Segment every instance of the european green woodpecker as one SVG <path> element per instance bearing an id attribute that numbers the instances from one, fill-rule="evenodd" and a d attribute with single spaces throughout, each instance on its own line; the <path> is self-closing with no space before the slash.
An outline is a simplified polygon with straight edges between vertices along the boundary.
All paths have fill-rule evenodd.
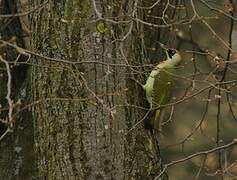
<path id="1" fill-rule="evenodd" d="M 172 86 L 174 78 L 173 74 L 174 74 L 176 67 L 180 63 L 182 58 L 181 57 L 180 53 L 176 49 L 170 48 L 169 49 L 162 47 L 165 49 L 166 55 L 167 56 L 166 60 L 158 64 L 151 72 L 147 80 L 145 85 L 142 86 L 145 91 L 146 95 L 146 97 L 150 105 L 150 111 L 146 117 L 144 121 L 145 128 L 148 129 L 159 129 L 159 121 L 162 108 L 157 108 L 161 105 L 164 105 L 168 103 L 170 99 L 172 90 Z"/>

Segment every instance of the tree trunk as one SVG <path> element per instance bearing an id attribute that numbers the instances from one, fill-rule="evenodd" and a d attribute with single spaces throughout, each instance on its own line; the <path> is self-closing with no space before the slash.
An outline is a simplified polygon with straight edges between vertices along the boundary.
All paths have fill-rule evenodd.
<path id="1" fill-rule="evenodd" d="M 47 179 L 126 179 L 149 179 L 152 160 L 146 147 L 149 143 L 145 137 L 149 135 L 143 130 L 142 123 L 135 124 L 142 119 L 145 112 L 143 108 L 144 102 L 144 93 L 142 89 L 129 79 L 134 72 L 139 72 L 139 68 L 131 68 L 131 65 L 138 65 L 144 62 L 140 45 L 142 29 L 138 28 L 133 23 L 129 37 L 122 40 L 131 27 L 130 25 L 123 26 L 119 24 L 110 23 L 100 20 L 95 22 L 94 6 L 86 1 L 75 1 L 52 1 L 39 13 L 35 13 L 32 17 L 32 51 L 39 52 L 34 61 L 31 71 L 31 82 L 32 98 L 34 105 L 32 110 L 35 130 L 35 147 L 38 159 L 37 158 L 38 175 Z M 127 7 L 133 7 L 135 2 L 119 1 L 107 1 L 102 0 L 97 7 L 102 16 L 110 17 L 114 20 L 127 20 L 122 16 L 128 11 Z M 135 106 L 141 106 L 138 110 Z"/>

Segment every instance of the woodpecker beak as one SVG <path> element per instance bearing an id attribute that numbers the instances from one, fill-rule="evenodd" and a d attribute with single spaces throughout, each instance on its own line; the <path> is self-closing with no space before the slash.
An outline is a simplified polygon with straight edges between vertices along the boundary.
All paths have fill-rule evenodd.
<path id="1" fill-rule="evenodd" d="M 160 47 L 166 51 L 169 49 L 165 47 L 165 45 L 159 42 Z"/>
<path id="2" fill-rule="evenodd" d="M 165 47 L 165 45 L 159 42 L 160 47 L 165 50 L 165 53 L 167 57 L 167 60 L 169 58 L 167 50 L 169 49 Z"/>

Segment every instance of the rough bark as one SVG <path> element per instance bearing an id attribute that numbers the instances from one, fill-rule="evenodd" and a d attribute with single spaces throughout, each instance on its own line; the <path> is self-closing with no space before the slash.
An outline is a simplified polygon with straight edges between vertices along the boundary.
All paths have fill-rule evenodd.
<path id="1" fill-rule="evenodd" d="M 136 29 L 125 42 L 118 40 L 125 35 L 130 26 L 103 22 L 109 30 L 104 33 L 96 31 L 96 24 L 94 18 L 94 11 L 89 1 L 74 1 L 51 1 L 41 12 L 32 14 L 32 51 L 54 59 L 35 57 L 31 71 L 32 99 L 35 103 L 32 110 L 35 130 L 35 147 L 37 159 L 38 174 L 39 178 L 55 179 L 148 179 L 151 172 L 151 160 L 145 147 L 149 144 L 146 139 L 147 134 L 140 123 L 134 130 L 130 130 L 143 116 L 144 110 L 134 108 L 133 105 L 144 106 L 143 91 L 129 79 L 132 69 L 129 65 L 144 63 L 140 43 L 139 33 Z M 112 17 L 115 21 L 120 16 L 123 21 L 123 14 L 127 12 L 128 1 L 100 1 L 99 10 L 103 16 Z M 129 66 L 116 66 L 108 64 L 125 64 Z M 93 61 L 96 63 L 79 63 L 83 61 Z M 134 3 L 132 1 L 129 7 L 133 7 Z"/>

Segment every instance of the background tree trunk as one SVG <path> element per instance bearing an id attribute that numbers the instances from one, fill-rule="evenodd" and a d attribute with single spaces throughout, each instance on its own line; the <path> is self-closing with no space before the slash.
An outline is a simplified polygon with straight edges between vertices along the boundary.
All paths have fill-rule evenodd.
<path id="1" fill-rule="evenodd" d="M 0 56 L 10 63 L 13 63 L 18 58 L 19 65 L 14 66 L 10 64 L 12 80 L 11 85 L 11 97 L 13 101 L 14 109 L 14 129 L 13 133 L 8 133 L 5 137 L 0 143 L 0 174 L 1 178 L 6 180 L 11 179 L 30 179 L 34 174 L 34 166 L 33 143 L 33 124 L 31 120 L 29 112 L 27 110 L 19 111 L 25 103 L 26 99 L 26 85 L 27 69 L 26 65 L 19 64 L 27 59 L 25 56 L 20 54 L 16 49 L 10 47 L 0 43 Z M 25 48 L 25 41 L 24 34 L 19 17 L 14 17 L 10 15 L 18 13 L 19 5 L 16 0 L 4 0 L 0 2 L 0 16 L 3 15 L 3 17 L 0 17 L 0 34 L 1 40 L 9 41 L 18 45 L 23 48 Z M 0 66 L 0 113 L 0 120 L 7 120 L 8 116 L 8 104 L 6 99 L 7 89 L 7 80 L 8 78 L 5 65 L 1 61 Z M 8 125 L 1 122 L 0 125 L 0 136 L 2 136 L 6 130 Z M 9 15 L 8 17 L 4 17 L 4 15 Z"/>

